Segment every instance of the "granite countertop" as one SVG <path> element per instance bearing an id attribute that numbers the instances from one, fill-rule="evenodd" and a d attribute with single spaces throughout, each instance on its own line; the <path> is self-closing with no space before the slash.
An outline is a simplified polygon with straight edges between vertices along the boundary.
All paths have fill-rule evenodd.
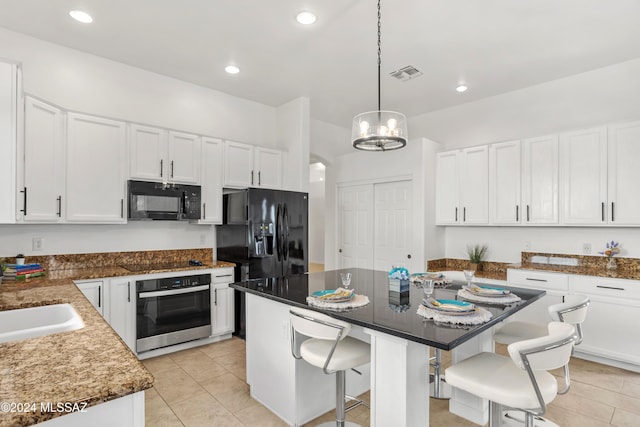
<path id="1" fill-rule="evenodd" d="M 640 280 L 640 272 L 636 269 L 627 269 L 607 270 L 599 266 L 586 265 L 572 266 L 534 263 L 520 263 L 508 265 L 509 268 L 518 269 L 522 269 L 542 271 L 571 274 L 590 276 L 614 278 L 621 279 Z"/>
<path id="2" fill-rule="evenodd" d="M 170 271 L 180 271 L 232 267 L 233 263 L 213 262 L 200 266 L 166 269 L 152 269 L 132 272 L 120 267 L 105 267 L 48 271 L 46 276 L 14 282 L 5 280 L 0 286 L 0 311 L 52 304 L 71 303 L 85 323 L 85 327 L 78 330 L 15 342 L 0 344 L 0 401 L 12 403 L 35 403 L 35 411 L 17 412 L 0 412 L 0 426 L 31 425 L 62 415 L 61 412 L 40 412 L 40 403 L 71 403 L 85 403 L 89 407 L 153 387 L 154 379 L 133 353 L 71 281 L 156 273 Z"/>

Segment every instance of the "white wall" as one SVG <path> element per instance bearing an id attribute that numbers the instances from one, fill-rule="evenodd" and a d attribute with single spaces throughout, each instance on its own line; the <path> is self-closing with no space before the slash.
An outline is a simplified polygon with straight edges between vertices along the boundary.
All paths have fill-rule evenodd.
<path id="1" fill-rule="evenodd" d="M 310 139 L 310 103 L 308 98 L 300 97 L 289 102 L 277 108 L 277 130 L 279 142 L 279 148 L 284 149 L 282 174 L 283 188 L 287 190 L 308 192 L 309 177 Z"/>
<path id="2" fill-rule="evenodd" d="M 333 162 L 335 158 L 341 155 L 350 153 L 353 149 L 350 139 L 351 135 L 351 129 L 334 125 L 320 120 L 312 119 L 310 123 L 310 131 L 311 135 L 310 146 L 310 151 L 311 155 L 322 160 L 325 165 Z M 350 125 L 348 122 L 346 125 Z"/>
<path id="3" fill-rule="evenodd" d="M 325 210 L 325 182 L 317 180 L 310 182 L 309 191 L 309 216 L 308 220 L 309 224 L 309 250 L 309 262 L 324 264 L 325 260 L 325 223 L 326 219 Z"/>
<path id="4" fill-rule="evenodd" d="M 22 63 L 25 92 L 72 110 L 203 134 L 271 147 L 276 147 L 276 112 L 275 108 L 153 73 L 147 71 L 26 36 L 0 28 L 0 56 Z"/>
<path id="5" fill-rule="evenodd" d="M 640 119 L 640 59 L 626 62 L 451 108 L 410 118 L 409 130 L 414 135 L 419 134 L 433 138 L 444 145 L 443 150 L 537 136 L 617 122 Z M 606 242 L 613 239 L 622 243 L 624 250 L 620 255 L 630 257 L 640 257 L 640 228 L 500 227 L 438 227 L 445 232 L 445 257 L 466 259 L 466 244 L 471 243 L 485 243 L 489 246 L 487 260 L 504 262 L 518 262 L 527 241 L 532 251 L 571 254 L 582 254 L 582 243 L 591 243 L 593 255 L 603 248 Z"/>
<path id="6" fill-rule="evenodd" d="M 337 184 L 359 184 L 390 181 L 409 177 L 413 183 L 413 192 L 414 230 L 412 266 L 413 271 L 423 270 L 425 258 L 438 258 L 444 256 L 444 233 L 433 225 L 433 206 L 428 199 L 434 196 L 434 177 L 435 154 L 439 145 L 422 137 L 408 142 L 407 147 L 400 150 L 385 152 L 362 152 L 354 149 L 348 154 L 337 157 L 334 163 L 327 166 L 326 172 L 325 239 L 325 270 L 337 268 L 336 258 L 337 254 Z"/>

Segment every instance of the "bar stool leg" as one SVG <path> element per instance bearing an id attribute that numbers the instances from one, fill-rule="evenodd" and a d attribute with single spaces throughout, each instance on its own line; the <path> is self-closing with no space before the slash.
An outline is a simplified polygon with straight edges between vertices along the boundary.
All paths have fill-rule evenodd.
<path id="1" fill-rule="evenodd" d="M 434 352 L 435 354 L 433 358 L 430 358 L 430 365 L 433 369 L 433 374 L 430 374 L 430 397 L 438 399 L 451 399 L 451 387 L 447 384 L 442 372 L 442 350 L 435 347 Z"/>
<path id="2" fill-rule="evenodd" d="M 346 377 L 346 373 L 343 369 L 342 371 L 336 371 L 336 421 L 326 422 L 319 425 L 316 427 L 362 427 L 358 424 L 354 423 L 345 420 L 346 416 L 345 400 L 346 388 L 345 381 Z"/>

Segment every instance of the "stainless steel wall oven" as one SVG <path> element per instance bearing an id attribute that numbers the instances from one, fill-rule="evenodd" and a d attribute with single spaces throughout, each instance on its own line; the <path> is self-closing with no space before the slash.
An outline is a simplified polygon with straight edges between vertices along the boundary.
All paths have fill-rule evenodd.
<path id="1" fill-rule="evenodd" d="M 136 328 L 137 332 L 136 349 L 137 353 L 211 336 L 211 275 L 207 274 L 195 275 L 136 281 Z"/>

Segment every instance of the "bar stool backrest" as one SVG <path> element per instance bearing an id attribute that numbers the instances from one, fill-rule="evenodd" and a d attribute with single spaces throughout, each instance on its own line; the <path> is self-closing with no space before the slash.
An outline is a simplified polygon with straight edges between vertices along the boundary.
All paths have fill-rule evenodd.
<path id="1" fill-rule="evenodd" d="M 319 339 L 340 341 L 346 337 L 350 331 L 351 325 L 347 323 L 318 312 L 300 308 L 294 307 L 290 309 L 291 317 L 291 324 L 294 330 L 299 333 L 308 337 Z"/>

